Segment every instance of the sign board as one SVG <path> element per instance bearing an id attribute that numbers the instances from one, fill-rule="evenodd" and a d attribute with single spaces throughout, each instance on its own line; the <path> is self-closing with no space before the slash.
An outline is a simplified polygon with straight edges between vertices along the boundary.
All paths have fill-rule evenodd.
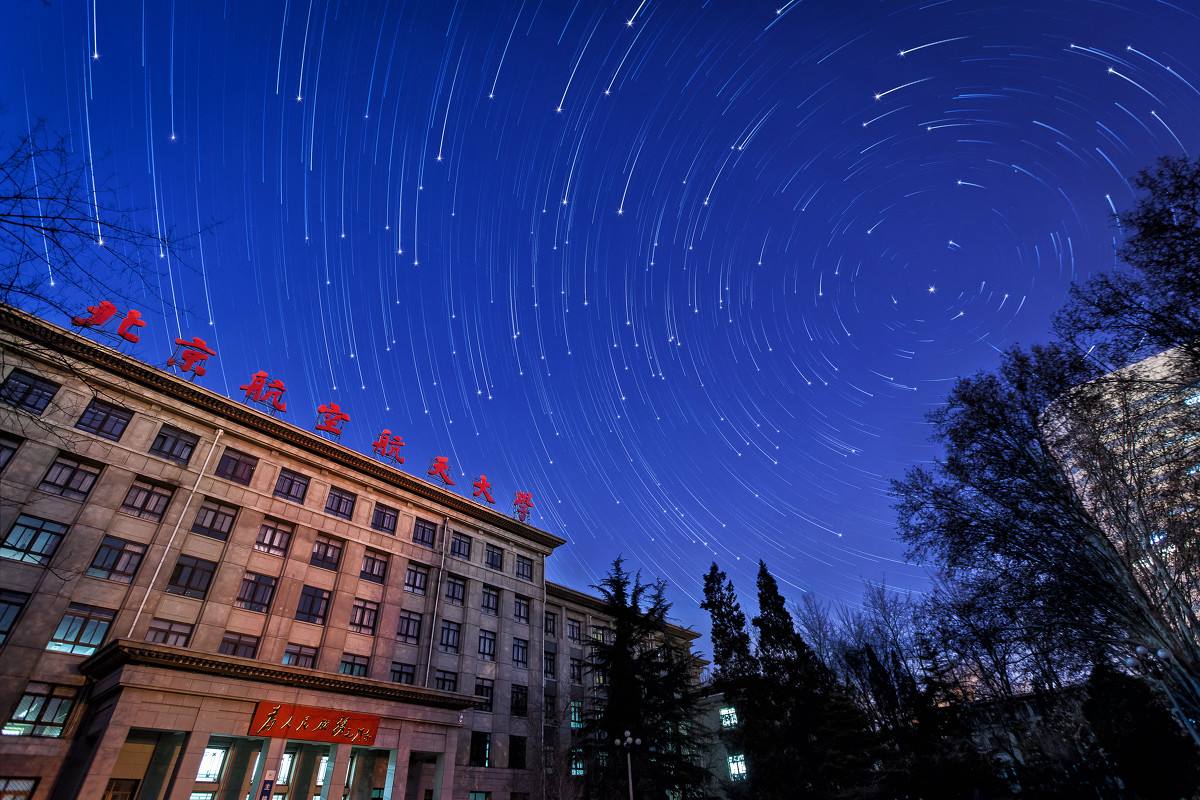
<path id="1" fill-rule="evenodd" d="M 373 744 L 377 736 L 380 720 L 378 716 L 324 708 L 260 701 L 257 706 L 248 731 L 250 735 L 330 743 L 344 743 Z"/>

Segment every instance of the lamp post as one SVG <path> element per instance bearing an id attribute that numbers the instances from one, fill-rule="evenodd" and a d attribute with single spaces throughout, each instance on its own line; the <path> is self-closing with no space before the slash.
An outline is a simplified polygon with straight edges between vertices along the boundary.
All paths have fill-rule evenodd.
<path id="1" fill-rule="evenodd" d="M 629 800 L 634 800 L 631 755 L 633 749 L 641 746 L 642 742 L 641 738 L 635 738 L 629 730 L 625 730 L 623 738 L 618 737 L 613 740 L 614 746 L 624 749 L 626 755 L 627 763 L 628 792 Z"/>
<path id="2" fill-rule="evenodd" d="M 1139 644 L 1134 648 L 1134 653 L 1123 660 L 1126 667 L 1143 675 L 1155 682 L 1166 696 L 1171 705 L 1174 714 L 1197 744 L 1200 744 L 1200 734 L 1194 722 L 1180 706 L 1170 684 L 1164 674 L 1172 665 L 1172 655 L 1168 650 L 1161 648 L 1154 650 L 1147 646 Z"/>

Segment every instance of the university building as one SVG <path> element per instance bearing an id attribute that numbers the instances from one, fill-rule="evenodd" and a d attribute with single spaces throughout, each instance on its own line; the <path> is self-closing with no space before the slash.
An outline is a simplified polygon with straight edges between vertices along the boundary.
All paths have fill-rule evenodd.
<path id="1" fill-rule="evenodd" d="M 583 762 L 572 759 L 572 731 L 582 727 L 588 687 L 587 641 L 607 631 L 600 599 L 545 580 L 546 560 L 565 540 L 73 332 L 0 306 L 0 789 L 0 797 L 126 800 L 340 800 L 518 800 L 568 796 Z"/>

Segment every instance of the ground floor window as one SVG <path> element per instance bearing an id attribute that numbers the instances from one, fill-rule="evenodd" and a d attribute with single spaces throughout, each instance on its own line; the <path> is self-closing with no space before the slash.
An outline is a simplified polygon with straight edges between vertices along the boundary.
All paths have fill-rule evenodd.
<path id="1" fill-rule="evenodd" d="M 0 796 L 6 800 L 29 800 L 32 796 L 38 782 L 36 778 L 18 778 L 0 777 Z"/>

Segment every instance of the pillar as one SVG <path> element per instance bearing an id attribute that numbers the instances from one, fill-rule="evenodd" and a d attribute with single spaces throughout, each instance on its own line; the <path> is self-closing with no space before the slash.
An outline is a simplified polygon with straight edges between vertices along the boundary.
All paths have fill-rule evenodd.
<path id="1" fill-rule="evenodd" d="M 164 795 L 176 761 L 185 742 L 185 734 L 181 732 L 160 733 L 148 767 L 138 793 L 139 800 L 160 800 Z"/>
<path id="2" fill-rule="evenodd" d="M 443 752 L 438 757 L 435 769 L 434 788 L 433 800 L 454 800 L 454 788 L 456 776 L 456 761 L 459 732 L 455 729 L 448 729 L 444 738 L 445 743 Z"/>
<path id="3" fill-rule="evenodd" d="M 341 800 L 346 786 L 352 751 L 351 745 L 346 744 L 333 745 L 327 773 L 324 778 L 321 795 L 322 800 Z"/>
<path id="4" fill-rule="evenodd" d="M 167 800 L 188 800 L 194 788 L 196 778 L 204 751 L 208 745 L 212 735 L 212 731 L 202 730 L 190 732 L 187 736 L 187 741 L 182 755 L 177 761 L 175 772 L 170 789 L 167 795 Z"/>
<path id="5" fill-rule="evenodd" d="M 118 722 L 115 713 L 108 721 L 99 737 L 84 779 L 78 790 L 78 797 L 102 797 L 130 730 L 130 725 Z"/>

